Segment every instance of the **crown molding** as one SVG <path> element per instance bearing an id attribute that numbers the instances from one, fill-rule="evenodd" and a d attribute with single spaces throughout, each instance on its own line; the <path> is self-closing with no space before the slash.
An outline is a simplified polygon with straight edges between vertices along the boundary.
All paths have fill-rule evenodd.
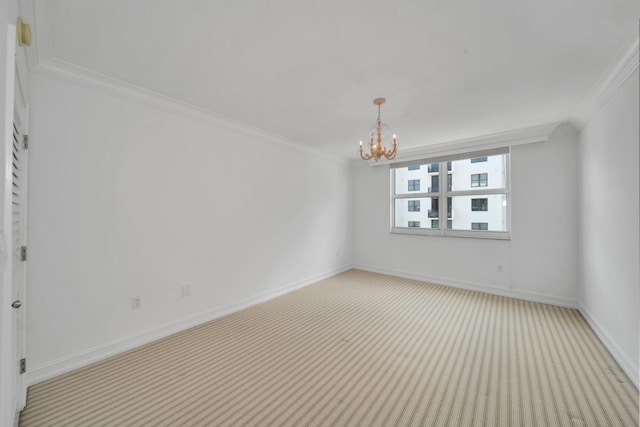
<path id="1" fill-rule="evenodd" d="M 262 129 L 213 112 L 208 110 L 117 79 L 112 78 L 55 58 L 40 62 L 33 70 L 34 74 L 51 78 L 71 84 L 89 88 L 136 103 L 174 114 L 222 129 L 243 135 L 286 148 L 329 159 L 341 163 L 347 163 L 348 160 L 330 153 L 308 146 Z"/>
<path id="2" fill-rule="evenodd" d="M 606 70 L 598 82 L 588 94 L 582 104 L 578 109 L 572 120 L 579 130 L 587 124 L 594 114 L 598 112 L 620 88 L 626 81 L 639 67 L 639 55 L 640 39 L 637 27 L 632 36 L 626 44 L 621 53 L 615 59 Z"/>
<path id="3" fill-rule="evenodd" d="M 378 166 L 407 161 L 418 160 L 428 157 L 459 154 L 475 151 L 540 142 L 544 142 L 548 141 L 551 134 L 557 129 L 564 129 L 561 122 L 552 123 L 493 134 L 434 144 L 426 146 L 408 149 L 399 152 L 395 159 L 369 163 L 369 166 Z"/>

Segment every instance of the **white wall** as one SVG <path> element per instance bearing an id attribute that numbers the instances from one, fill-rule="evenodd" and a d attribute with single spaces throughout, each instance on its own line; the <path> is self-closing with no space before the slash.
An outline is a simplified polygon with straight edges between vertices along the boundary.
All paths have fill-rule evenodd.
<path id="1" fill-rule="evenodd" d="M 581 307 L 596 330 L 629 374 L 637 381 L 639 361 L 640 288 L 639 177 L 639 77 L 637 69 L 608 102 L 589 122 L 580 132 L 581 197 L 580 201 L 581 223 L 581 276 L 580 299 Z"/>
<path id="2" fill-rule="evenodd" d="M 574 306 L 578 291 L 577 220 L 577 136 L 571 127 L 560 127 L 551 136 L 548 142 L 514 146 L 511 154 L 512 226 L 512 237 L 511 241 L 452 237 L 389 234 L 390 197 L 389 186 L 389 169 L 385 166 L 370 167 L 364 164 L 354 167 L 354 261 L 357 266 L 371 270 L 430 280 L 439 283 L 465 287 Z M 503 265 L 503 272 L 498 272 L 498 265 Z"/>
<path id="3" fill-rule="evenodd" d="M 216 313 L 339 271 L 352 263 L 350 181 L 349 164 L 263 140 L 249 133 L 237 132 L 157 109 L 81 85 L 69 84 L 46 76 L 33 75 L 30 154 L 28 351 L 30 366 L 37 380 L 65 371 L 133 343 L 146 333 L 203 315 Z M 181 299 L 181 285 L 190 283 L 193 296 Z M 131 310 L 132 296 L 142 297 L 142 309 Z"/>
<path id="4" fill-rule="evenodd" d="M 559 296 L 571 299 L 575 303 L 578 293 L 578 268 L 579 264 L 578 249 L 579 218 L 578 207 L 579 169 L 577 157 L 578 144 L 577 135 L 570 126 L 559 127 L 547 142 L 516 146 L 512 147 L 511 166 L 512 202 L 512 238 L 511 242 L 512 270 L 513 288 L 533 291 L 541 294 Z"/>

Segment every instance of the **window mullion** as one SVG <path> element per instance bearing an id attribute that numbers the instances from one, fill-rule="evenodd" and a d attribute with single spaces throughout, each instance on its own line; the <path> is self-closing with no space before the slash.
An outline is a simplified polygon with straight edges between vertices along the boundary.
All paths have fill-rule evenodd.
<path id="1" fill-rule="evenodd" d="M 390 169 L 390 191 L 391 195 L 390 216 L 390 230 L 393 230 L 396 224 L 395 212 L 396 200 L 397 195 L 396 194 L 396 172 L 394 169 Z"/>
<path id="2" fill-rule="evenodd" d="M 503 194 L 507 194 L 509 193 L 508 189 L 504 188 L 494 188 L 496 189 L 473 190 L 452 191 L 447 196 L 479 196 L 486 195 Z"/>
<path id="3" fill-rule="evenodd" d="M 419 193 L 417 192 L 415 193 L 398 194 L 394 195 L 395 200 L 396 199 L 410 199 L 421 198 L 430 197 L 433 195 L 430 193 Z"/>
<path id="4" fill-rule="evenodd" d="M 439 210 L 439 222 L 440 234 L 443 235 L 446 229 L 447 223 L 446 189 L 447 184 L 447 161 L 442 161 L 444 162 L 440 162 L 439 171 L 439 204 L 438 202 Z"/>

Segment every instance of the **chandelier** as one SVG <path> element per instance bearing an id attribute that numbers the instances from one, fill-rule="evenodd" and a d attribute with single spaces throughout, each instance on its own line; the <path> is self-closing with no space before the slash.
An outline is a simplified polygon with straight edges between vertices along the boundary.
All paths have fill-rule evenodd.
<path id="1" fill-rule="evenodd" d="M 393 142 L 390 151 L 382 145 L 382 138 L 389 135 L 389 127 L 381 121 L 380 114 L 380 106 L 385 102 L 385 98 L 377 98 L 373 100 L 374 105 L 378 105 L 378 114 L 377 121 L 371 126 L 370 133 L 370 152 L 365 154 L 363 151 L 363 142 L 360 140 L 360 155 L 363 160 L 369 160 L 373 158 L 376 162 L 383 156 L 390 161 L 395 158 L 397 153 L 397 145 L 396 136 L 394 133 L 392 138 Z"/>

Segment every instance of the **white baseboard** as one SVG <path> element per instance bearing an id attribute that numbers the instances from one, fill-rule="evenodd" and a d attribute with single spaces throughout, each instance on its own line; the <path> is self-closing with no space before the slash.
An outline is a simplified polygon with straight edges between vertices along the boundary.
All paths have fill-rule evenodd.
<path id="1" fill-rule="evenodd" d="M 631 360 L 625 352 L 621 350 L 612 338 L 580 301 L 563 297 L 551 296 L 519 290 L 499 288 L 482 284 L 447 279 L 439 277 L 415 274 L 363 265 L 356 265 L 352 267 L 362 270 L 433 283 L 441 285 L 471 290 L 520 299 L 578 309 L 594 332 L 635 386 L 639 387 L 640 372 L 638 365 Z"/>
<path id="2" fill-rule="evenodd" d="M 354 268 L 377 273 L 385 274 L 465 289 L 566 307 L 579 309 L 586 321 L 634 384 L 638 388 L 639 369 L 637 365 L 617 346 L 615 342 L 582 304 L 569 298 L 549 296 L 525 291 L 499 288 L 477 283 L 466 282 L 419 274 L 415 274 L 363 265 L 352 265 L 317 275 L 238 301 L 233 304 L 206 312 L 178 321 L 169 323 L 137 335 L 110 342 L 54 361 L 27 372 L 27 382 L 29 386 L 75 370 L 176 333 L 287 293 L 348 270 Z"/>
<path id="3" fill-rule="evenodd" d="M 463 281 L 440 277 L 406 272 L 381 268 L 365 265 L 356 264 L 352 268 L 383 274 L 432 283 L 440 285 L 476 291 L 496 295 L 520 299 L 571 308 L 578 309 L 577 301 L 573 299 L 559 296 L 553 296 L 515 289 L 503 288 L 493 286 L 485 284 Z"/>
<path id="4" fill-rule="evenodd" d="M 351 265 L 320 274 L 282 286 L 276 289 L 261 293 L 238 301 L 232 304 L 192 316 L 188 318 L 166 324 L 139 334 L 110 342 L 51 362 L 27 372 L 27 385 L 30 386 L 100 361 L 113 356 L 199 325 L 212 320 L 271 299 L 351 269 Z"/>
<path id="5" fill-rule="evenodd" d="M 635 386 L 637 389 L 639 386 L 639 379 L 640 371 L 637 362 L 632 361 L 630 357 L 619 347 L 611 336 L 602 326 L 584 305 L 582 301 L 578 301 L 579 307 L 579 311 L 600 340 L 623 370 Z"/>

